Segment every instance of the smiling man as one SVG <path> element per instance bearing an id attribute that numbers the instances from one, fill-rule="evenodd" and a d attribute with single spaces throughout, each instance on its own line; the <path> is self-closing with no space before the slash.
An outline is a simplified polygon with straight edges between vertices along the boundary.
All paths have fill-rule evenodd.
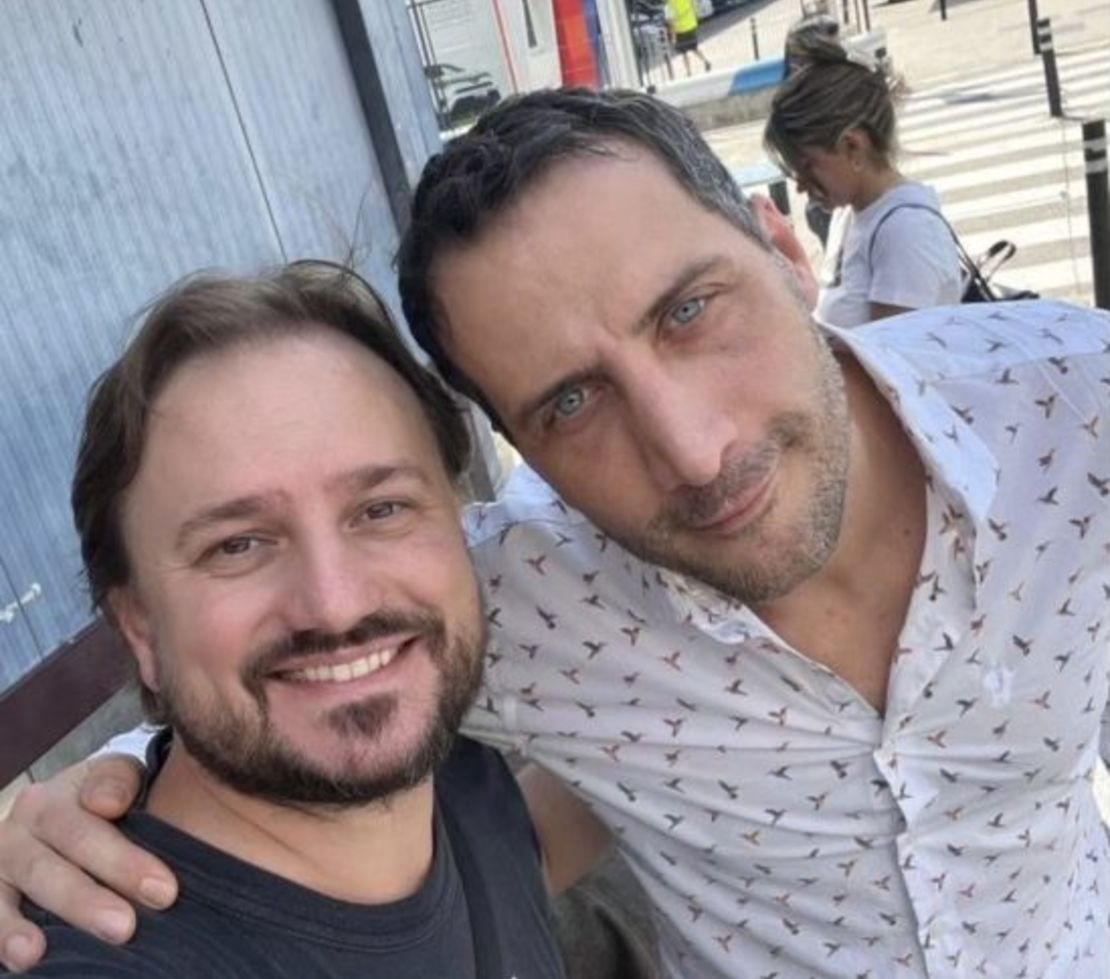
<path id="1" fill-rule="evenodd" d="M 150 745 L 145 801 L 123 824 L 128 836 L 162 856 L 180 877 L 182 896 L 170 913 L 142 918 L 134 943 L 122 950 L 54 923 L 48 928 L 50 951 L 37 974 L 53 976 L 218 976 L 559 977 L 564 974 L 547 925 L 545 895 L 533 833 L 515 782 L 496 753 L 453 737 L 480 681 L 485 630 L 477 588 L 459 525 L 457 485 L 469 451 L 466 431 L 449 398 L 406 352 L 376 297 L 355 277 L 328 266 L 301 264 L 264 278 L 188 280 L 155 306 L 134 342 L 98 383 L 91 398 L 73 490 L 73 504 L 93 598 L 118 626 L 135 656 L 148 708 L 170 727 Z"/>
<path id="2" fill-rule="evenodd" d="M 1053 302 L 938 308 L 847 331 L 818 328 L 808 314 L 814 283 L 790 227 L 762 203 L 746 201 L 688 120 L 643 94 L 540 92 L 503 103 L 430 162 L 417 189 L 399 270 L 408 324 L 445 376 L 483 405 L 532 465 L 516 472 L 502 498 L 468 513 L 469 542 L 486 596 L 491 641 L 483 690 L 467 722 L 475 736 L 519 749 L 567 784 L 611 832 L 655 903 L 667 974 L 685 979 L 1096 976 L 1110 958 L 1110 850 L 1092 790 L 1107 699 L 1110 574 L 1110 324 L 1104 314 Z M 60 783 L 3 828 L 0 873 L 23 887 L 68 880 L 100 908 L 104 899 L 56 857 L 76 857 L 131 895 L 147 861 L 113 842 Z M 589 862 L 597 843 L 583 805 L 541 778 L 540 834 L 562 877 Z M 78 854 L 61 829 L 78 828 L 104 845 Z M 35 881 L 16 850 L 37 858 L 45 871 Z"/>

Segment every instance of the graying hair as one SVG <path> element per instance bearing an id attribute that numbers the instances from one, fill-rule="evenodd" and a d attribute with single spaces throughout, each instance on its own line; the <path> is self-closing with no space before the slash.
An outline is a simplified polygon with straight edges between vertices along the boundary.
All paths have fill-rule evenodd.
<path id="1" fill-rule="evenodd" d="M 643 147 L 664 164 L 681 186 L 707 210 L 719 214 L 768 251 L 771 247 L 746 197 L 691 121 L 678 110 L 643 93 L 619 90 L 558 89 L 537 91 L 505 100 L 482 117 L 471 131 L 455 140 L 428 162 L 415 191 L 410 224 L 404 235 L 398 254 L 399 285 L 404 311 L 413 336 L 448 382 L 480 405 L 494 422 L 503 428 L 487 397 L 452 362 L 440 341 L 436 299 L 429 279 L 434 260 L 447 248 L 475 241 L 496 216 L 520 199 L 530 186 L 559 160 L 590 155 L 619 155 L 622 144 Z"/>

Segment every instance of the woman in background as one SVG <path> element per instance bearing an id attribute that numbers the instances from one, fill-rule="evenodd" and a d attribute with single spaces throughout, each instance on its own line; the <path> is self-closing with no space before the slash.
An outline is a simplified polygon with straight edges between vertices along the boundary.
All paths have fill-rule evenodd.
<path id="1" fill-rule="evenodd" d="M 792 72 L 775 95 L 764 136 L 766 148 L 796 180 L 800 190 L 829 210 L 837 209 L 830 232 L 816 316 L 829 325 L 851 327 L 913 309 L 959 302 L 962 290 L 960 262 L 954 235 L 941 213 L 939 200 L 933 188 L 906 179 L 896 167 L 896 121 L 894 88 L 885 71 L 826 37 L 807 38 L 802 68 Z"/>

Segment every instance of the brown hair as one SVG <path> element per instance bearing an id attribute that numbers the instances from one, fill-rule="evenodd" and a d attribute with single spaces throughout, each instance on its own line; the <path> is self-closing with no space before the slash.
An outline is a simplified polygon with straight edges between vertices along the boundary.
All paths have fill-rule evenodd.
<path id="1" fill-rule="evenodd" d="M 903 91 L 902 80 L 889 74 L 884 64 L 875 62 L 868 55 L 847 50 L 835 40 L 817 32 L 800 33 L 794 38 L 791 55 L 801 67 L 789 75 L 776 92 L 764 133 L 764 143 L 769 153 L 783 169 L 795 175 L 805 172 L 804 155 L 805 149 L 835 150 L 842 136 L 850 130 L 859 130 L 867 135 L 877 162 L 889 166 L 896 154 L 896 105 Z"/>
<path id="2" fill-rule="evenodd" d="M 459 479 L 467 465 L 471 442 L 459 408 L 437 379 L 417 362 L 405 346 L 382 300 L 371 286 L 349 268 L 327 262 L 303 260 L 254 277 L 236 277 L 207 273 L 187 278 L 170 289 L 149 308 L 141 327 L 120 358 L 97 379 L 90 392 L 71 493 L 71 502 L 92 604 L 112 619 L 106 600 L 109 590 L 129 583 L 130 569 L 120 523 L 122 497 L 139 470 L 152 405 L 173 374 L 193 358 L 246 344 L 333 329 L 354 339 L 390 365 L 413 390 L 434 433 L 444 466 L 452 478 Z"/>

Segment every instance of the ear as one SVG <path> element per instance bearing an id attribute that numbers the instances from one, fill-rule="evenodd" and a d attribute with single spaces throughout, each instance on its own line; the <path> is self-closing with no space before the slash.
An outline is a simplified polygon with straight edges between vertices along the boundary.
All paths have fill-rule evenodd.
<path id="1" fill-rule="evenodd" d="M 107 602 L 112 617 L 136 660 L 140 678 L 144 686 L 155 692 L 159 691 L 158 667 L 150 618 L 133 584 L 112 588 L 107 595 Z"/>
<path id="2" fill-rule="evenodd" d="M 782 256 L 792 273 L 808 306 L 811 310 L 817 305 L 818 284 L 806 251 L 794 232 L 790 222 L 769 198 L 754 194 L 750 199 L 752 210 L 775 250 Z"/>
<path id="3" fill-rule="evenodd" d="M 865 161 L 871 158 L 874 151 L 870 137 L 861 129 L 850 129 L 842 134 L 838 142 L 838 148 L 845 156 L 855 171 L 861 169 Z"/>

